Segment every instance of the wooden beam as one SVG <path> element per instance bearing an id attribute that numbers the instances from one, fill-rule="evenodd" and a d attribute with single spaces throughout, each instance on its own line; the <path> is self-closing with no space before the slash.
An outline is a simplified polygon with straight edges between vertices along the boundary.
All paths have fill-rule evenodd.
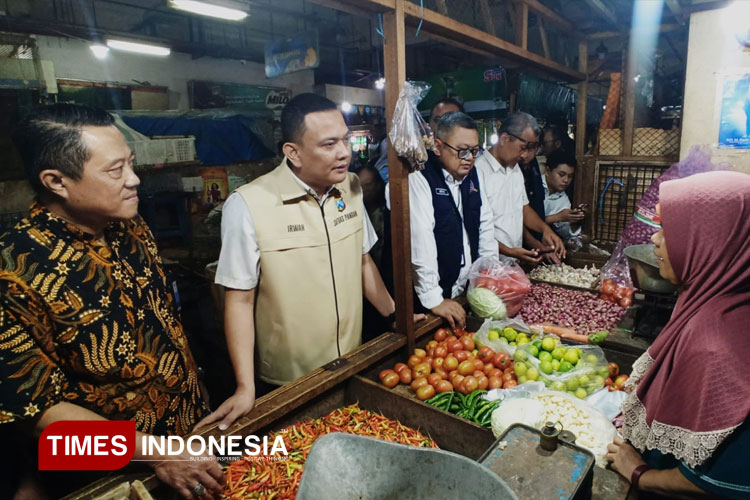
<path id="1" fill-rule="evenodd" d="M 394 285 L 394 298 L 396 305 L 396 317 L 397 331 L 406 336 L 409 352 L 413 351 L 415 343 L 412 315 L 414 310 L 412 278 L 408 172 L 389 141 L 388 156 L 390 194 L 392 248 Z M 406 78 L 405 61 L 405 0 L 396 0 L 396 7 L 394 11 L 386 12 L 383 16 L 383 29 L 385 37 L 384 50 L 386 123 L 391 125 L 399 93 Z"/>
<path id="2" fill-rule="evenodd" d="M 556 78 L 569 82 L 577 82 L 585 79 L 586 75 L 577 70 L 563 65 L 517 46 L 509 42 L 490 35 L 481 30 L 466 25 L 428 9 L 424 9 L 424 14 L 422 26 L 423 31 L 444 37 L 447 43 L 454 41 L 462 44 L 462 48 L 469 45 L 491 53 L 500 58 L 504 58 L 530 66 Z M 405 3 L 406 22 L 415 26 L 420 22 L 420 6 L 411 2 Z"/>
<path id="3" fill-rule="evenodd" d="M 494 24 L 493 19 L 492 13 L 487 0 L 479 0 L 482 16 L 484 19 L 486 31 L 492 36 L 496 36 L 496 32 Z"/>
<path id="4" fill-rule="evenodd" d="M 516 6 L 515 37 L 515 44 L 525 50 L 528 48 L 528 21 L 529 9 L 527 4 L 523 3 L 518 3 Z"/>
<path id="5" fill-rule="evenodd" d="M 589 34 L 586 38 L 590 40 L 597 40 L 621 37 L 630 37 L 630 31 L 607 31 L 605 32 L 600 32 Z M 667 33 L 686 29 L 686 27 L 678 24 L 662 24 L 659 29 L 659 33 Z M 633 32 L 639 33 L 638 28 Z"/>
<path id="6" fill-rule="evenodd" d="M 522 2 L 526 4 L 530 10 L 540 17 L 543 18 L 551 24 L 555 25 L 567 35 L 575 37 L 581 36 L 578 29 L 570 22 L 544 5 L 538 0 L 522 0 Z"/>
<path id="7" fill-rule="evenodd" d="M 309 0 L 313 3 L 325 7 L 363 17 L 367 17 L 372 13 L 381 13 L 395 8 L 395 0 L 366 0 L 362 1 L 342 0 Z"/>
<path id="8" fill-rule="evenodd" d="M 684 25 L 686 20 L 686 18 L 682 11 L 681 7 L 678 0 L 664 0 L 667 6 L 679 24 Z"/>
<path id="9" fill-rule="evenodd" d="M 548 42 L 547 35 L 542 18 L 538 18 L 538 26 L 542 45 L 544 56 L 549 59 L 550 57 L 550 52 Z"/>
<path id="10" fill-rule="evenodd" d="M 588 5 L 597 12 L 611 24 L 616 27 L 620 25 L 617 19 L 610 9 L 600 0 L 584 0 Z"/>
<path id="11" fill-rule="evenodd" d="M 622 145 L 623 145 L 621 154 L 624 156 L 631 156 L 632 152 L 634 131 L 635 105 L 635 90 L 636 84 L 635 79 L 637 64 L 635 57 L 631 57 L 628 50 L 623 50 L 623 55 L 626 59 L 625 71 L 623 76 L 624 94 L 623 103 L 624 121 L 622 131 L 623 136 Z"/>

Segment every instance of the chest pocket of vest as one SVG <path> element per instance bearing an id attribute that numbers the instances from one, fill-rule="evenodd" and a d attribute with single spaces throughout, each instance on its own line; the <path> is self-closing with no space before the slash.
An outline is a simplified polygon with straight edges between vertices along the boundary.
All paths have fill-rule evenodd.
<path id="1" fill-rule="evenodd" d="M 332 244 L 353 235 L 362 230 L 363 226 L 360 210 L 353 210 L 333 215 L 329 214 L 324 223 L 320 213 L 309 214 L 305 217 L 280 218 L 273 228 L 265 227 L 263 231 L 258 231 L 257 240 L 261 252 L 275 252 L 310 247 L 327 246 L 329 237 Z M 328 230 L 328 238 L 326 234 L 326 225 Z"/>

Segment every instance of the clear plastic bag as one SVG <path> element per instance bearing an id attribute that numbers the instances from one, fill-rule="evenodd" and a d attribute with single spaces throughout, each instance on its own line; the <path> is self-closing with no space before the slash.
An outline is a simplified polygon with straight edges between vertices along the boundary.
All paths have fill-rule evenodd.
<path id="1" fill-rule="evenodd" d="M 496 352 L 503 352 L 511 356 L 515 353 L 516 347 L 510 344 L 510 341 L 503 334 L 506 328 L 512 328 L 518 334 L 522 333 L 527 335 L 531 339 L 537 340 L 538 335 L 532 334 L 527 324 L 518 317 L 495 321 L 491 320 L 486 320 L 474 335 L 475 340 L 482 345 L 488 346 Z M 495 330 L 497 338 L 493 335 L 490 339 L 490 331 Z"/>
<path id="2" fill-rule="evenodd" d="M 421 169 L 428 158 L 427 150 L 432 148 L 434 144 L 434 134 L 419 112 L 417 106 L 430 89 L 430 85 L 424 82 L 414 82 L 406 81 L 401 90 L 396 105 L 389 134 L 391 144 L 400 157 L 407 159 L 412 171 Z"/>
<path id="3" fill-rule="evenodd" d="M 469 275 L 469 292 L 476 287 L 489 289 L 502 299 L 505 304 L 508 318 L 516 316 L 520 311 L 527 294 L 531 288 L 531 282 L 521 267 L 517 263 L 510 264 L 493 257 L 481 257 L 472 264 Z"/>

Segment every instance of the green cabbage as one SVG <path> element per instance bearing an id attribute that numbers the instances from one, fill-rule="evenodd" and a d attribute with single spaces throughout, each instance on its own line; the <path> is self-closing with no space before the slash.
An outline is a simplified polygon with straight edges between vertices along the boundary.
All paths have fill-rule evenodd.
<path id="1" fill-rule="evenodd" d="M 474 313 L 483 318 L 490 318 L 496 320 L 505 319 L 507 316 L 506 307 L 502 299 L 490 290 L 480 287 L 474 287 L 467 295 L 468 301 Z"/>

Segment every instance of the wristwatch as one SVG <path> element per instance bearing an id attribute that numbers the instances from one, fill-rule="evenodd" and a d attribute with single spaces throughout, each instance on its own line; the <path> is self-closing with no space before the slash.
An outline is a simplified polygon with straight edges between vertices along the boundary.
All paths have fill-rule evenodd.
<path id="1" fill-rule="evenodd" d="M 639 482 L 642 475 L 647 471 L 652 468 L 646 464 L 643 464 L 636 467 L 632 472 L 630 482 L 632 486 L 635 490 L 639 490 Z"/>

